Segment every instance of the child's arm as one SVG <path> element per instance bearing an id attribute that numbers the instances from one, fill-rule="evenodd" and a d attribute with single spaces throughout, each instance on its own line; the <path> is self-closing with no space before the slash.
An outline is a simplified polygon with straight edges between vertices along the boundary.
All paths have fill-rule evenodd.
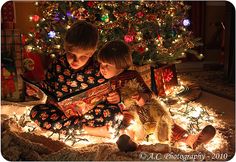
<path id="1" fill-rule="evenodd" d="M 118 104 L 120 101 L 120 96 L 118 92 L 114 91 L 110 93 L 109 92 L 107 99 L 108 102 L 112 104 Z"/>

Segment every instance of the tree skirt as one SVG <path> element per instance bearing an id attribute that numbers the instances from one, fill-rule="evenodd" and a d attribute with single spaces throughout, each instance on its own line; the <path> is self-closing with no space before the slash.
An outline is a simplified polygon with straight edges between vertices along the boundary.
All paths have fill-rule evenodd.
<path id="1" fill-rule="evenodd" d="M 220 148 L 222 153 L 221 158 L 215 156 L 215 152 L 211 152 L 201 145 L 196 151 L 190 150 L 186 150 L 181 148 L 171 147 L 166 144 L 155 143 L 144 144 L 140 145 L 137 151 L 125 153 L 126 152 L 120 152 L 114 141 L 106 138 L 90 136 L 86 136 L 83 138 L 89 139 L 89 142 L 84 141 L 78 142 L 72 146 L 71 143 L 68 143 L 62 140 L 58 140 L 55 135 L 51 136 L 45 135 L 45 132 L 39 129 L 31 132 L 24 129 L 18 119 L 13 117 L 25 113 L 26 110 L 31 108 L 32 104 L 28 103 L 12 103 L 2 102 L 1 111 L 1 121 L 2 135 L 1 142 L 2 154 L 4 158 L 11 161 L 22 160 L 33 160 L 56 161 L 71 161 L 80 160 L 84 161 L 95 160 L 95 161 L 104 160 L 112 161 L 113 160 L 124 161 L 133 160 L 137 161 L 144 160 L 181 161 L 186 160 L 217 160 L 221 161 L 230 159 L 234 154 L 234 150 L 230 150 L 227 142 L 220 140 L 222 148 Z M 216 145 L 214 142 L 212 145 Z"/>

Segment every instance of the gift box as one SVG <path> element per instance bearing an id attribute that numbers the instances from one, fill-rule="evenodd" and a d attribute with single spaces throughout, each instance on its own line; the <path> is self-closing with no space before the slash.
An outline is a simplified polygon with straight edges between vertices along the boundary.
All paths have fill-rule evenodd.
<path id="1" fill-rule="evenodd" d="M 151 71 L 152 85 L 151 87 L 154 93 L 155 93 L 159 96 L 165 96 L 171 88 L 171 87 L 176 86 L 178 85 L 177 74 L 175 64 L 170 64 L 172 65 L 162 65 L 156 68 L 157 67 L 151 67 Z"/>
<path id="2" fill-rule="evenodd" d="M 23 68 L 24 74 L 23 72 L 24 77 L 25 77 L 33 81 L 37 81 L 38 82 L 44 80 L 45 75 L 44 70 L 43 64 L 42 61 L 42 56 L 39 54 L 32 52 L 28 52 L 24 50 L 23 55 Z"/>
<path id="3" fill-rule="evenodd" d="M 172 65 L 159 65 L 158 67 L 154 67 L 149 65 L 139 66 L 133 66 L 129 69 L 131 70 L 135 70 L 139 72 L 139 73 L 142 77 L 147 85 L 156 95 L 161 96 L 165 96 L 167 91 L 173 86 L 177 86 L 178 84 L 177 77 L 176 68 L 174 64 L 170 64 Z"/>
<path id="4" fill-rule="evenodd" d="M 15 20 L 14 7 L 14 3 L 13 1 L 9 1 L 5 3 L 4 3 L 2 7 L 1 13 L 2 23 L 2 29 L 14 29 L 15 27 Z"/>
<path id="5" fill-rule="evenodd" d="M 2 30 L 1 33 L 1 81 L 2 81 L 1 85 L 2 99 L 14 101 L 20 101 L 24 100 L 23 82 L 20 76 L 21 73 L 22 75 L 22 49 L 21 34 L 19 30 L 13 29 L 15 30 L 6 29 L 8 30 Z"/>

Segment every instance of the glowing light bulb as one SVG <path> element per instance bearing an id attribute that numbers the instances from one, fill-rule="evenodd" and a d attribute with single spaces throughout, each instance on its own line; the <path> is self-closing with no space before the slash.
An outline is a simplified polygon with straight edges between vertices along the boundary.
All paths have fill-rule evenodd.
<path id="1" fill-rule="evenodd" d="M 50 31 L 48 34 L 48 35 L 50 38 L 54 38 L 56 35 L 55 31 Z"/>
<path id="2" fill-rule="evenodd" d="M 188 19 L 184 19 L 183 21 L 183 25 L 187 27 L 188 26 L 190 26 L 190 20 Z"/>

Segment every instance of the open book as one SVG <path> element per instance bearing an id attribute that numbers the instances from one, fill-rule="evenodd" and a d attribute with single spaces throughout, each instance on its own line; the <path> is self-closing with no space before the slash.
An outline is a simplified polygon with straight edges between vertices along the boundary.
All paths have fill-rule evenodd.
<path id="1" fill-rule="evenodd" d="M 82 92 L 75 92 L 62 97 L 61 99 L 56 98 L 54 94 L 41 86 L 41 83 L 35 83 L 31 81 L 30 81 L 22 76 L 23 80 L 31 86 L 40 90 L 47 96 L 55 101 L 57 101 L 56 104 L 65 114 L 68 117 L 75 116 L 79 116 L 86 113 L 87 112 L 93 108 L 101 102 L 106 100 L 107 95 L 112 89 L 109 81 L 99 85 L 95 87 L 93 87 Z"/>

